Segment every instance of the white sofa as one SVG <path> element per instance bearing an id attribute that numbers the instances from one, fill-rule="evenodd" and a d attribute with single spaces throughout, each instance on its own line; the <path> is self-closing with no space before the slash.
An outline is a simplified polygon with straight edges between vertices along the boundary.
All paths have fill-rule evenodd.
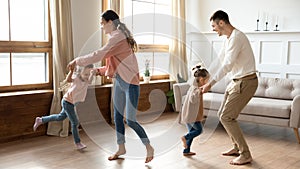
<path id="1" fill-rule="evenodd" d="M 274 78 L 270 78 L 258 77 L 259 84 L 257 90 L 254 96 L 243 110 L 239 116 L 238 120 L 257 123 L 293 128 L 296 138 L 300 144 L 299 130 L 300 126 L 300 80 L 284 79 Z M 212 87 L 211 91 L 203 95 L 204 105 L 204 114 L 207 115 L 209 111 L 209 113 L 217 113 L 223 99 L 225 89 L 230 80 L 222 80 Z M 185 96 L 190 86 L 189 83 L 177 83 L 173 85 L 175 101 L 175 105 L 176 111 L 181 111 L 182 103 Z"/>

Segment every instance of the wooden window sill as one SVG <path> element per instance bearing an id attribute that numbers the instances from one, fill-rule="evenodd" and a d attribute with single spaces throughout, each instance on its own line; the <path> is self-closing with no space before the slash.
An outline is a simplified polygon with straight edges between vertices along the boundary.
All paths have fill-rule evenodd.
<path id="1" fill-rule="evenodd" d="M 166 83 L 164 82 L 175 82 L 174 80 L 166 79 L 162 79 L 160 80 L 150 80 L 149 83 L 145 83 L 144 81 L 140 81 L 140 85 L 149 84 Z M 102 88 L 109 87 L 113 87 L 113 84 L 105 84 L 103 85 L 92 85 L 88 88 Z"/>
<path id="2" fill-rule="evenodd" d="M 36 90 L 22 91 L 10 92 L 0 93 L 0 97 L 8 97 L 13 96 L 26 95 L 35 94 L 48 93 L 52 93 L 55 91 L 48 89 L 44 89 L 46 90 Z"/>

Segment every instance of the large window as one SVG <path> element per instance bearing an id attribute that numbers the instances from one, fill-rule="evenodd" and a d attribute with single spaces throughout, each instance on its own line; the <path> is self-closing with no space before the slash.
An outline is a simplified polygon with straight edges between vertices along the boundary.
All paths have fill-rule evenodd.
<path id="1" fill-rule="evenodd" d="M 168 78 L 169 70 L 169 46 L 171 41 L 169 33 L 172 31 L 171 27 L 172 23 L 171 14 L 172 16 L 171 5 L 172 0 L 123 0 L 123 13 L 124 21 L 133 34 L 135 39 L 139 46 L 139 50 L 137 54 L 136 53 L 141 73 L 143 73 L 143 69 L 145 68 L 145 61 L 146 59 L 150 60 L 152 78 Z"/>
<path id="2" fill-rule="evenodd" d="M 0 87 L 1 91 L 9 91 L 31 89 L 51 88 L 52 84 L 52 62 L 51 43 L 48 0 L 0 0 L 0 63 Z"/>

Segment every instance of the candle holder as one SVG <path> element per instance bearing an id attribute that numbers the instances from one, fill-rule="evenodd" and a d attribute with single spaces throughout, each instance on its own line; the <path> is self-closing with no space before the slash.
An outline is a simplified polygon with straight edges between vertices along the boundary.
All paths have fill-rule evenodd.
<path id="1" fill-rule="evenodd" d="M 278 24 L 275 25 L 275 30 L 273 31 L 279 31 L 278 26 Z"/>
<path id="2" fill-rule="evenodd" d="M 263 31 L 269 31 L 268 28 L 268 22 L 266 22 L 266 29 Z"/>
<path id="3" fill-rule="evenodd" d="M 257 26 L 255 27 L 257 27 L 255 31 L 261 31 L 258 29 L 259 25 L 259 19 L 257 19 Z"/>

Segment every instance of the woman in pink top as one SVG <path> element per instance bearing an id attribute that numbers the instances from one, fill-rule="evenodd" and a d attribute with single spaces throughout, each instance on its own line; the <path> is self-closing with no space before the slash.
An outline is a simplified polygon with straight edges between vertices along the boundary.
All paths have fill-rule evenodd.
<path id="1" fill-rule="evenodd" d="M 120 155 L 124 155 L 126 153 L 125 144 L 124 112 L 125 109 L 126 113 L 125 118 L 128 126 L 134 130 L 140 138 L 142 142 L 146 147 L 147 153 L 145 163 L 150 162 L 153 158 L 154 150 L 151 145 L 147 135 L 145 131 L 136 119 L 136 114 L 140 90 L 139 83 L 139 71 L 136 57 L 134 53 L 137 49 L 137 45 L 130 32 L 125 25 L 126 24 L 120 22 L 119 17 L 113 10 L 108 10 L 102 14 L 101 26 L 105 34 L 109 34 L 110 37 L 107 43 L 101 48 L 87 55 L 79 57 L 69 63 L 68 67 L 72 68 L 76 65 L 83 66 L 101 61 L 106 59 L 106 66 L 99 68 L 97 75 L 107 76 L 115 78 L 114 87 L 114 94 L 113 98 L 114 102 L 114 117 L 116 129 L 117 140 L 118 148 L 117 152 L 108 158 L 110 160 L 116 160 Z"/>
<path id="2" fill-rule="evenodd" d="M 93 70 L 93 65 L 88 65 L 83 68 L 78 68 L 76 72 L 73 74 L 74 69 L 70 69 L 70 70 L 66 78 L 67 83 L 68 82 L 72 82 L 70 87 L 66 93 L 65 93 L 61 102 L 62 108 L 61 112 L 58 114 L 53 114 L 48 116 L 40 117 L 36 117 L 34 126 L 33 127 L 34 132 L 41 124 L 47 123 L 51 121 L 61 121 L 67 118 L 68 117 L 71 123 L 72 131 L 72 133 L 74 140 L 77 149 L 82 149 L 86 148 L 86 145 L 82 144 L 80 139 L 78 131 L 78 123 L 79 125 L 77 114 L 76 116 L 75 108 L 76 104 L 84 101 L 87 93 L 88 86 L 91 82 L 92 81 L 95 70 Z"/>

